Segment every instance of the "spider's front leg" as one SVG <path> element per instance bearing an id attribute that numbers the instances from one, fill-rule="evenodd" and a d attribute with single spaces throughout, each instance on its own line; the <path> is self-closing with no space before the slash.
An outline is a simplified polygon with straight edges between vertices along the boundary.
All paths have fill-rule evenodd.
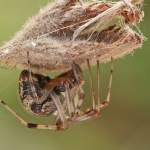
<path id="1" fill-rule="evenodd" d="M 30 65 L 29 52 L 27 52 L 28 64 L 28 71 L 26 70 L 22 71 L 22 72 L 19 79 L 20 80 L 19 89 L 20 89 L 19 92 L 21 100 L 26 109 L 32 113 L 36 115 L 43 116 L 48 115 L 52 113 L 57 109 L 60 115 L 60 116 L 62 123 L 60 126 L 62 126 L 63 129 L 66 129 L 68 125 L 67 124 L 66 118 L 60 100 L 61 100 L 60 95 L 60 90 L 56 89 L 55 87 L 57 83 L 57 81 L 53 80 L 48 77 L 37 74 L 33 74 L 31 71 Z"/>
<path id="2" fill-rule="evenodd" d="M 28 76 L 29 82 L 31 89 L 34 99 L 37 104 L 41 104 L 48 96 L 51 91 L 53 90 L 53 86 L 49 86 L 49 87 L 46 92 L 45 92 L 41 98 L 39 98 L 35 89 L 33 82 L 32 76 L 33 76 L 31 71 L 30 62 L 29 52 L 27 50 L 27 55 L 28 69 Z"/>
<path id="3" fill-rule="evenodd" d="M 27 127 L 33 129 L 45 129 L 60 130 L 64 130 L 65 128 L 61 125 L 47 125 L 37 124 L 29 123 L 26 121 L 21 117 L 14 111 L 1 99 L 0 98 L 0 102 L 4 105 L 2 106 L 6 106 L 4 107 L 7 108 L 12 114 L 18 118 L 21 122 L 22 123 Z"/>

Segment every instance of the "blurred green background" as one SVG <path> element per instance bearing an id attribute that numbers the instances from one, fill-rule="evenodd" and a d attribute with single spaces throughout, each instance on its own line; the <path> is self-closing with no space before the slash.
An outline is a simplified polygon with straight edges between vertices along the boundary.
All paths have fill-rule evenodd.
<path id="1" fill-rule="evenodd" d="M 76 150 L 106 149 L 115 150 L 150 150 L 150 48 L 149 50 L 150 44 L 148 40 L 143 45 L 142 49 L 137 49 L 133 56 L 130 54 L 121 59 L 114 60 L 114 72 L 112 89 L 111 94 L 111 101 L 109 105 L 101 110 L 101 116 L 97 118 L 74 125 L 70 125 L 68 130 L 64 131 L 60 131 L 28 129 L 14 116 L 5 108 L 0 103 L 0 149 L 3 150 L 48 150 L 69 150 L 67 149 Z M 22 26 L 26 22 L 27 18 L 37 13 L 40 7 L 47 4 L 48 0 L 0 0 L 0 45 L 2 45 L 2 41 L 8 41 Z M 50 124 L 53 120 L 52 116 L 41 118 L 36 117 L 31 115 L 23 109 L 18 96 L 18 77 L 21 71 L 22 70 L 0 69 L 0 97 L 14 110 L 28 122 L 44 124 Z M 105 100 L 107 94 L 110 70 L 110 63 L 105 64 L 101 64 L 101 99 Z M 145 0 L 144 7 L 145 14 L 144 21 L 140 23 L 140 28 L 146 37 L 150 39 L 150 8 L 149 10 L 150 1 Z M 92 106 L 91 100 L 89 79 L 87 70 L 84 71 L 85 79 L 85 84 L 84 89 L 86 95 L 82 109 Z M 96 90 L 96 67 L 92 67 L 93 78 L 95 78 L 94 83 Z M 55 75 L 51 73 L 51 77 Z"/>

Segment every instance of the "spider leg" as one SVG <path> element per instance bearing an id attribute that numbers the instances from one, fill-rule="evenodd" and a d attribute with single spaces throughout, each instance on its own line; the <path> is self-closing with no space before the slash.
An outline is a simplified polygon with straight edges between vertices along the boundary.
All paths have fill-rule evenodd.
<path id="1" fill-rule="evenodd" d="M 14 111 L 1 99 L 0 98 L 0 102 L 4 105 L 2 106 L 6 106 L 4 107 L 6 108 L 14 115 L 27 127 L 33 129 L 46 129 L 59 130 L 63 130 L 65 129 L 61 126 L 57 125 L 45 125 L 37 124 L 29 123 L 23 119 Z"/>
<path id="2" fill-rule="evenodd" d="M 108 104 L 109 104 L 110 98 L 111 87 L 112 83 L 113 69 L 113 58 L 111 56 L 111 66 L 110 77 L 108 90 L 107 99 L 102 103 L 100 107 L 102 107 Z"/>
<path id="3" fill-rule="evenodd" d="M 80 113 L 78 117 L 75 118 L 75 117 L 71 119 L 71 122 L 69 123 L 74 123 L 85 120 L 92 118 L 99 115 L 100 113 L 100 107 L 98 107 L 98 112 L 96 109 L 95 97 L 93 96 L 95 95 L 93 85 L 92 76 L 90 66 L 89 59 L 87 59 L 87 63 L 89 74 L 91 87 L 92 95 L 92 99 L 93 107 L 92 109 L 88 109 Z M 97 61 L 97 67 L 98 83 L 98 106 L 100 106 L 100 76 L 99 65 L 99 61 Z"/>
<path id="4" fill-rule="evenodd" d="M 38 103 L 42 103 L 49 95 L 49 94 L 53 89 L 54 88 L 53 85 L 50 85 L 48 89 L 47 90 L 38 101 L 40 102 Z"/>
<path id="5" fill-rule="evenodd" d="M 87 63 L 89 74 L 91 87 L 92 94 L 92 98 L 93 110 L 94 110 L 96 105 L 95 102 L 95 97 L 94 96 L 95 94 L 93 86 L 92 76 L 89 62 L 89 59 L 87 59 Z"/>
<path id="6" fill-rule="evenodd" d="M 53 86 L 51 85 L 48 89 L 43 95 L 40 99 L 38 97 L 33 83 L 31 70 L 30 63 L 29 53 L 27 50 L 27 54 L 28 66 L 29 78 L 29 82 L 33 95 L 33 96 L 37 104 L 41 104 L 48 96 L 51 91 L 53 90 Z"/>
<path id="7" fill-rule="evenodd" d="M 91 71 L 90 66 L 89 59 L 87 59 L 87 64 L 89 73 L 91 88 L 92 94 L 92 98 L 93 110 L 97 109 L 96 108 L 95 97 L 94 96 L 95 94 L 93 84 Z M 100 73 L 99 60 L 97 60 L 97 74 L 98 88 L 98 111 L 100 114 Z"/>
<path id="8" fill-rule="evenodd" d="M 61 103 L 58 97 L 53 90 L 52 92 L 51 90 L 50 95 L 55 103 L 56 106 L 60 116 L 62 123 L 63 128 L 66 129 L 67 129 L 68 126 L 65 114 L 63 110 L 62 104 Z"/>
<path id="9" fill-rule="evenodd" d="M 82 121 L 87 120 L 94 117 L 98 116 L 100 113 L 100 108 L 108 104 L 109 104 L 110 98 L 111 87 L 112 83 L 113 67 L 113 59 L 111 56 L 111 66 L 110 77 L 108 91 L 107 98 L 101 105 L 100 100 L 100 91 L 98 93 L 98 105 L 95 106 L 95 109 L 91 108 L 93 109 L 86 109 L 86 110 L 81 112 L 78 117 L 75 118 L 71 120 L 68 120 L 68 124 L 76 123 Z M 98 89 L 100 90 L 100 79 L 99 74 L 100 76 L 99 65 L 99 61 L 97 61 L 97 69 L 98 73 L 97 71 L 98 77 Z M 91 81 L 92 83 L 92 80 Z M 94 90 L 93 91 L 94 93 Z"/>
<path id="10" fill-rule="evenodd" d="M 79 90 L 79 88 L 75 87 L 70 90 L 71 99 L 73 99 L 78 92 Z M 66 99 L 65 97 L 63 104 L 62 105 L 64 112 L 65 112 L 67 108 L 67 104 Z M 58 113 L 53 124 L 54 125 L 55 125 L 59 122 L 60 118 L 60 117 L 59 113 Z"/>
<path id="11" fill-rule="evenodd" d="M 98 111 L 100 114 L 100 66 L 99 68 L 100 64 L 99 66 L 99 60 L 97 60 L 97 74 L 98 88 L 98 105 L 97 103 L 98 107 Z"/>
<path id="12" fill-rule="evenodd" d="M 99 115 L 99 112 L 96 110 L 90 109 L 88 109 L 82 112 L 81 113 L 79 116 L 72 120 L 68 120 L 68 124 L 73 124 L 78 122 L 83 121 L 90 119 Z"/>
<path id="13" fill-rule="evenodd" d="M 74 97 L 74 107 L 76 108 L 78 104 L 79 98 L 79 94 L 77 93 Z"/>
<path id="14" fill-rule="evenodd" d="M 30 60 L 29 56 L 29 52 L 27 50 L 27 56 L 28 64 L 29 78 L 29 82 L 33 95 L 34 98 L 37 103 L 39 103 L 39 100 L 37 94 L 35 90 L 35 87 L 34 87 L 31 73 Z"/>
<path id="15" fill-rule="evenodd" d="M 81 91 L 80 96 L 80 97 L 78 101 L 78 103 L 72 116 L 72 117 L 69 119 L 74 120 L 74 118 L 76 118 L 79 113 L 80 115 L 80 108 L 83 102 L 83 100 L 85 96 L 83 89 L 80 89 L 80 93 Z"/>
<path id="16" fill-rule="evenodd" d="M 76 118 L 76 117 L 80 110 L 80 108 L 83 102 L 83 100 L 85 96 L 83 88 L 80 80 L 79 79 L 79 75 L 77 75 L 81 73 L 82 75 L 82 71 L 80 67 L 76 64 L 75 63 L 74 61 L 71 65 L 72 65 L 72 68 L 74 72 L 76 78 L 80 91 L 80 98 L 79 98 L 77 106 L 76 105 L 75 110 L 71 118 L 72 119 Z"/>
<path id="17" fill-rule="evenodd" d="M 65 85 L 65 95 L 68 108 L 69 116 L 71 117 L 74 111 L 73 109 L 73 105 L 71 99 L 69 86 L 66 82 Z"/>

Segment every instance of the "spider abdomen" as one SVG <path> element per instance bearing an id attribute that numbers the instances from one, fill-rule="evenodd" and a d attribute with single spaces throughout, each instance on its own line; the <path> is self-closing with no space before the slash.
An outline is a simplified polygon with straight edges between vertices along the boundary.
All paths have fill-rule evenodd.
<path id="1" fill-rule="evenodd" d="M 36 103 L 35 99 L 34 98 L 33 94 L 29 81 L 29 72 L 27 70 L 23 70 L 20 75 L 19 80 L 19 94 L 21 101 L 23 105 L 26 109 L 28 111 L 32 113 L 33 114 L 40 116 L 46 116 L 52 114 L 57 109 L 55 104 L 51 97 L 49 96 L 41 103 L 40 104 Z M 46 86 L 50 81 L 51 79 L 48 77 L 41 75 L 32 73 L 32 76 L 33 84 L 35 88 L 35 92 L 37 93 L 37 97 L 40 99 L 45 92 L 47 91 Z M 57 90 L 55 90 L 55 92 L 61 101 L 61 99 L 60 92 Z"/>

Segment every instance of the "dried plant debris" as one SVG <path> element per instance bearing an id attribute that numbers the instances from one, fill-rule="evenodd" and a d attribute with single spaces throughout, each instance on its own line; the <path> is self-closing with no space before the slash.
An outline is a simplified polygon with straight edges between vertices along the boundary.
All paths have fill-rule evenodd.
<path id="1" fill-rule="evenodd" d="M 82 67 L 86 67 L 86 60 L 87 58 L 91 60 L 91 64 L 95 66 L 97 58 L 101 62 L 110 61 L 110 57 L 116 58 L 124 56 L 126 54 L 131 53 L 135 49 L 142 46 L 142 44 L 145 39 L 140 31 L 136 32 L 132 30 L 133 26 L 137 27 L 138 24 L 142 19 L 144 13 L 141 11 L 142 5 L 143 0 L 125 0 L 117 2 L 109 2 L 107 1 L 103 2 L 97 1 L 93 2 L 84 2 L 76 0 L 63 0 L 55 2 L 49 4 L 45 7 L 40 10 L 38 14 L 29 20 L 22 29 L 21 31 L 17 32 L 13 39 L 8 42 L 2 47 L 0 49 L 0 61 L 11 65 L 16 66 L 22 69 L 27 68 L 27 50 L 30 54 L 31 64 L 32 69 L 39 71 L 64 71 L 70 69 L 70 60 L 74 61 Z M 140 4 L 137 7 L 136 4 Z"/>

